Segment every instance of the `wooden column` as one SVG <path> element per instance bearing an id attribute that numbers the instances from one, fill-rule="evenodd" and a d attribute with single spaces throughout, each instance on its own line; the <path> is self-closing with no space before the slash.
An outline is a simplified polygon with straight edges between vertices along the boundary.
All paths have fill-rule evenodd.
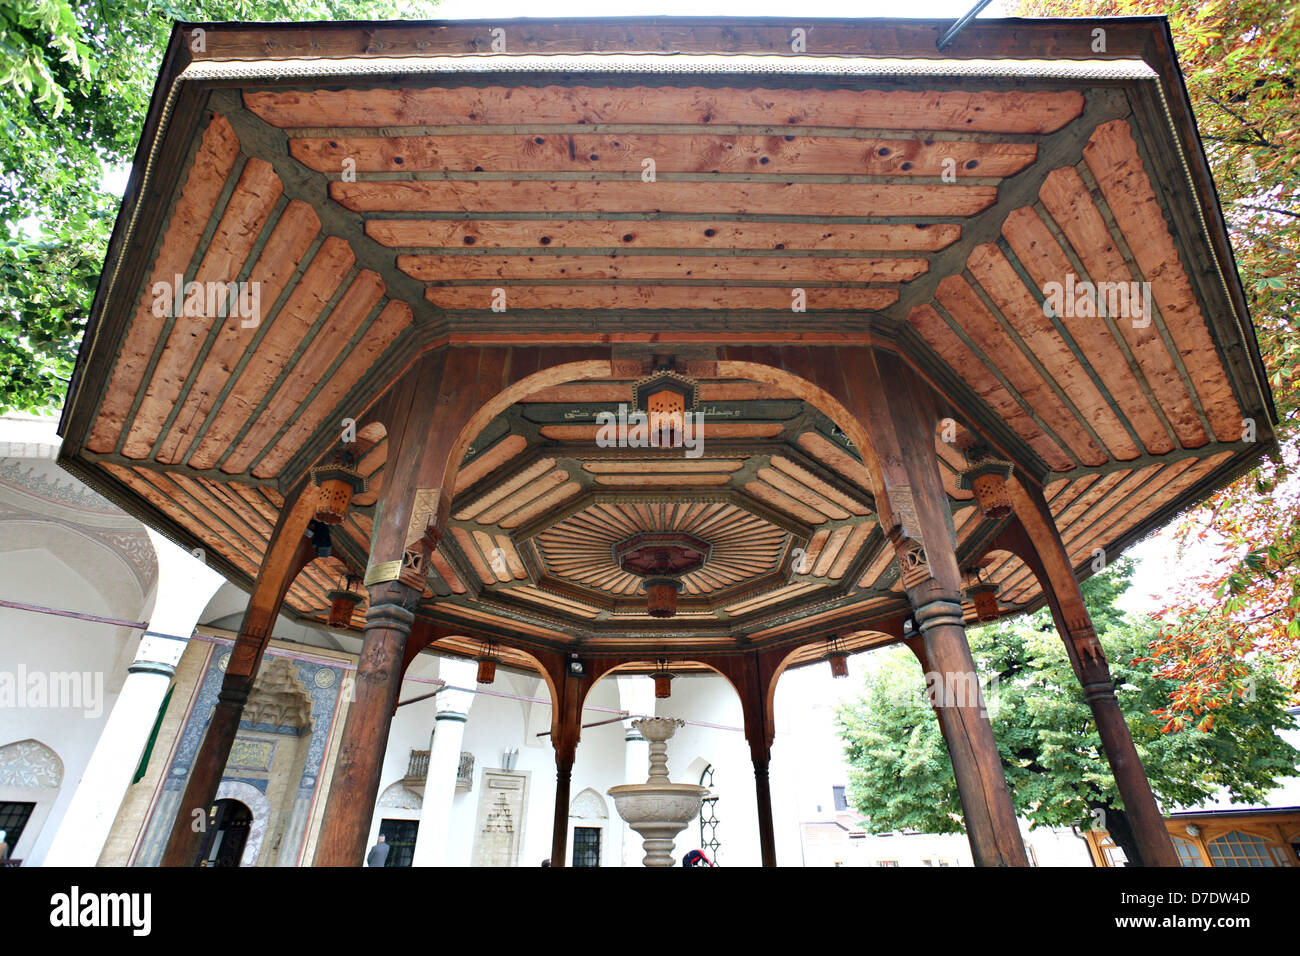
<path id="1" fill-rule="evenodd" d="M 551 867 L 567 866 L 566 858 L 572 769 L 576 754 L 576 748 L 562 748 L 557 745 L 555 750 L 556 768 L 556 781 L 551 854 Z"/>
<path id="2" fill-rule="evenodd" d="M 762 867 L 773 867 L 777 866 L 773 815 L 769 778 L 769 769 L 770 757 L 752 756 L 754 766 L 761 856 Z"/>
<path id="3" fill-rule="evenodd" d="M 1175 867 L 1180 865 L 1127 725 L 1118 704 L 1107 661 L 1087 611 L 1079 585 L 1054 520 L 1040 490 L 1013 477 L 1006 483 L 1021 528 L 1018 539 L 1011 528 L 1001 539 L 1028 564 L 1040 581 L 1071 663 L 1091 709 L 1141 858 L 1138 865 Z"/>
<path id="4" fill-rule="evenodd" d="M 750 747 L 754 773 L 759 840 L 762 867 L 775 867 L 777 863 L 769 771 L 774 729 L 768 705 L 774 675 L 774 663 L 770 655 L 764 656 L 752 651 L 742 658 L 722 657 L 709 661 L 732 682 L 741 699 L 745 735 Z"/>
<path id="5" fill-rule="evenodd" d="M 978 678 L 966 638 L 961 605 L 961 580 L 955 552 L 955 537 L 947 497 L 940 478 L 934 445 L 937 421 L 930 389 L 895 354 L 872 350 L 843 350 L 840 361 L 847 408 L 864 427 L 880 469 L 875 490 L 881 523 L 894 547 L 904 584 L 939 694 L 940 723 L 949 752 L 976 866 L 1028 866 L 1028 862 L 995 739 L 983 705 Z"/>
<path id="6" fill-rule="evenodd" d="M 405 651 L 414 621 L 414 611 L 426 587 L 427 562 L 444 529 L 451 497 L 443 488 L 449 457 L 463 452 L 461 434 L 481 399 L 477 387 L 482 355 L 475 349 L 468 357 L 445 348 L 425 355 L 394 385 L 377 414 L 387 427 L 390 446 L 373 532 L 370 560 L 365 579 L 371 600 L 357 673 L 355 698 L 349 708 L 331 783 L 314 866 L 362 866 L 391 722 L 407 658 Z"/>
<path id="7" fill-rule="evenodd" d="M 588 661 L 586 677 L 574 677 L 568 671 L 567 661 L 561 654 L 545 660 L 556 697 L 553 708 L 551 738 L 554 749 L 557 770 L 551 855 L 551 867 L 567 867 L 569 809 L 571 797 L 571 774 L 581 733 L 583 705 L 587 693 L 606 666 Z"/>
<path id="8" fill-rule="evenodd" d="M 319 489 L 307 481 L 288 497 L 272 534 L 224 676 L 216 706 L 194 760 L 161 863 L 165 867 L 196 866 L 209 817 L 242 716 L 243 707 L 253 687 L 263 655 L 286 594 L 295 577 L 316 555 L 306 532 L 316 510 Z"/>
<path id="9" fill-rule="evenodd" d="M 370 603 L 366 617 L 365 637 L 357 669 L 353 702 L 349 707 L 314 860 L 314 866 L 362 866 L 392 718 L 400 688 L 405 647 L 408 640 L 421 591 L 400 582 L 386 582 L 369 587 Z"/>

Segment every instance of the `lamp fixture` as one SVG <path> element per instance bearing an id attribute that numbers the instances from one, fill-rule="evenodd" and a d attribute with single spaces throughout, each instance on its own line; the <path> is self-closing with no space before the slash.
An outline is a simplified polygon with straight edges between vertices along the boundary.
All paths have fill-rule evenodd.
<path id="1" fill-rule="evenodd" d="M 843 649 L 839 637 L 835 636 L 827 640 L 828 648 L 826 658 L 830 666 L 832 677 L 838 679 L 847 678 L 849 674 L 848 665 L 848 652 Z"/>

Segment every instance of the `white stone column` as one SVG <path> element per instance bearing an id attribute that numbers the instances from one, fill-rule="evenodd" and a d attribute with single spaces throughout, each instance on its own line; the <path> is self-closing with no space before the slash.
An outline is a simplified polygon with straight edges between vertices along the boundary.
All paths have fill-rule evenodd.
<path id="1" fill-rule="evenodd" d="M 418 832 L 412 858 L 412 866 L 446 866 L 452 807 L 455 795 L 465 725 L 475 696 L 477 665 L 475 661 L 444 658 L 439 663 L 439 677 L 446 685 L 435 698 L 437 708 Z"/>
<path id="2" fill-rule="evenodd" d="M 623 722 L 625 730 L 625 748 L 624 783 L 645 783 L 649 772 L 649 744 L 631 724 L 631 720 L 636 717 L 652 717 L 656 715 L 653 678 L 645 676 L 616 676 L 621 709 L 626 711 L 632 716 Z M 620 819 L 622 836 L 622 866 L 641 867 L 644 854 L 641 837 Z"/>
<path id="3" fill-rule="evenodd" d="M 225 580 L 211 568 L 148 528 L 160 567 L 154 609 L 120 692 L 42 865 L 88 867 L 97 863 L 151 733 L 181 657 L 205 607 Z"/>

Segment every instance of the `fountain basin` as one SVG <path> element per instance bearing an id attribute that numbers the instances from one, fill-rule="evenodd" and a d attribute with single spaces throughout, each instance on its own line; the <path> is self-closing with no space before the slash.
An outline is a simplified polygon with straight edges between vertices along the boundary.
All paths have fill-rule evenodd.
<path id="1" fill-rule="evenodd" d="M 699 813 L 707 788 L 696 784 L 660 783 L 632 784 L 612 787 L 607 792 L 614 800 L 619 815 L 642 837 L 645 854 L 642 864 L 648 867 L 672 866 L 675 838 Z"/>

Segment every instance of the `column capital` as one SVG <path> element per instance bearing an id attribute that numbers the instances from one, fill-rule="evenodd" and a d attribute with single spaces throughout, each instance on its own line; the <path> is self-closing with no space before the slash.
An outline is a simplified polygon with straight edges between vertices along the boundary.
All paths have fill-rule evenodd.
<path id="1" fill-rule="evenodd" d="M 137 660 L 127 667 L 128 674 L 149 674 L 162 676 L 170 680 L 175 675 L 175 668 L 170 664 L 147 660 Z"/>

